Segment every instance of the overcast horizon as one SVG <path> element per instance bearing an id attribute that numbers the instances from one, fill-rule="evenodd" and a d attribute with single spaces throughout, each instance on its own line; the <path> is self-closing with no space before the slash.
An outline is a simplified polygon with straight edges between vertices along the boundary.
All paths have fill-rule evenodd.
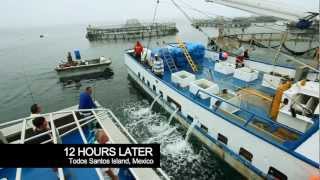
<path id="1" fill-rule="evenodd" d="M 135 1 L 123 0 L 114 1 L 111 3 L 105 0 L 46 0 L 30 0 L 26 1 L 20 0 L 2 0 L 0 8 L 0 28 L 42 27 L 58 25 L 86 24 L 103 23 L 108 24 L 123 23 L 128 19 L 134 18 L 143 21 L 152 21 L 152 18 L 156 3 L 156 0 L 139 0 Z M 214 17 L 217 15 L 228 17 L 249 16 L 253 14 L 235 9 L 212 3 L 205 2 L 205 0 L 175 0 L 192 18 L 203 18 Z M 179 19 L 186 20 L 182 13 L 174 6 L 170 0 L 160 0 L 157 13 L 157 21 L 170 21 Z M 279 5 L 293 10 L 300 9 L 314 11 L 318 11 L 319 7 L 319 0 L 309 0 L 305 1 L 291 0 L 284 0 L 278 3 Z M 204 13 L 197 12 L 191 9 L 195 8 L 200 10 Z"/>

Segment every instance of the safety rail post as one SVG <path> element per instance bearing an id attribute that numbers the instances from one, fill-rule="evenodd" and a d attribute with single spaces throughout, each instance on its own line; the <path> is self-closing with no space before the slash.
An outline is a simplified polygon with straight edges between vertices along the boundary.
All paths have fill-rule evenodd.
<path id="1" fill-rule="evenodd" d="M 25 132 L 26 124 L 27 120 L 25 119 L 23 119 L 22 126 L 21 134 L 20 139 L 20 144 L 24 144 L 25 136 Z M 17 168 L 16 174 L 16 178 L 14 179 L 18 180 L 21 180 L 22 168 Z"/>
<path id="2" fill-rule="evenodd" d="M 57 142 L 56 130 L 55 132 L 55 126 L 53 120 L 53 116 L 51 112 L 49 115 L 50 126 L 51 124 L 52 139 L 54 144 L 57 144 L 58 140 Z M 62 168 L 58 168 L 59 179 L 61 180 L 65 180 L 65 179 L 64 175 L 63 170 Z"/>
<path id="3" fill-rule="evenodd" d="M 87 144 L 88 144 L 88 142 L 85 136 L 81 126 L 76 115 L 74 111 L 73 110 L 72 114 L 75 121 L 81 137 L 84 143 Z M 104 178 L 102 173 L 100 169 L 101 168 L 95 168 L 95 169 L 100 180 L 103 180 Z M 93 112 L 93 110 L 90 111 Z"/>

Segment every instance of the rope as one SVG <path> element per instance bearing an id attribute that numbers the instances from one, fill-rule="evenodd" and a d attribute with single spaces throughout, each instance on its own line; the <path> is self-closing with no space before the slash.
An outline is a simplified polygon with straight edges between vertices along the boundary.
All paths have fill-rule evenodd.
<path id="1" fill-rule="evenodd" d="M 155 23 L 156 16 L 159 3 L 159 0 L 157 0 L 156 3 L 156 5 L 154 11 L 152 22 L 150 29 L 150 33 L 152 32 L 152 29 Z M 148 41 L 147 46 L 146 47 L 148 51 L 151 41 L 151 37 L 152 39 L 151 35 L 150 35 Z M 145 61 L 147 56 L 142 57 L 144 58 Z"/>
<path id="2" fill-rule="evenodd" d="M 273 70 L 271 71 L 274 71 L 276 63 L 277 62 L 280 55 L 281 51 L 283 45 L 287 39 L 288 33 L 288 31 L 286 31 L 282 36 L 280 43 L 279 50 L 278 48 L 277 54 L 276 52 L 272 65 L 273 63 L 273 68 L 272 68 Z"/>
<path id="3" fill-rule="evenodd" d="M 176 3 L 175 0 L 171 0 L 174 6 L 179 10 L 180 10 L 180 11 L 187 19 L 188 20 L 189 20 L 192 25 L 193 21 L 191 17 L 183 10 L 183 8 Z M 208 38 L 210 38 L 210 36 L 205 32 L 200 28 L 202 27 L 196 27 L 196 29 L 197 29 L 201 32 Z"/>

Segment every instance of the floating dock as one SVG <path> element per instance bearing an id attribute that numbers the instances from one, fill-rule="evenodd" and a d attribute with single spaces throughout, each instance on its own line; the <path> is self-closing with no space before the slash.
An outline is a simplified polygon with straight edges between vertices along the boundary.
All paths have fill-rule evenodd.
<path id="1" fill-rule="evenodd" d="M 177 34 L 178 30 L 175 23 L 140 23 L 139 21 L 135 20 L 128 20 L 126 24 L 122 25 L 118 25 L 101 27 L 94 27 L 90 25 L 87 28 L 87 32 L 86 36 L 89 41 L 100 40 L 116 40 L 121 39 L 125 40 L 132 39 L 141 39 L 151 37 L 157 37 Z"/>
<path id="2" fill-rule="evenodd" d="M 231 19 L 230 18 L 226 19 L 222 17 L 218 17 L 213 19 L 193 19 L 192 24 L 192 26 L 197 27 L 218 27 L 222 25 L 226 28 L 245 28 L 250 26 L 252 22 L 253 23 L 266 23 L 275 22 L 279 19 L 269 16 L 258 16 L 256 17 L 239 17 Z"/>

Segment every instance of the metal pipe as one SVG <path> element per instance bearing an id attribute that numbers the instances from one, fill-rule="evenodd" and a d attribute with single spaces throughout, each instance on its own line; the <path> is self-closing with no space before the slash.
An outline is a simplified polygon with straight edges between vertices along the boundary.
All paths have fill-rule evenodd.
<path id="1" fill-rule="evenodd" d="M 51 129 L 53 142 L 55 144 L 57 144 L 57 137 L 55 129 L 55 126 L 53 120 L 53 115 L 51 112 L 49 115 L 49 120 L 51 125 Z M 65 180 L 65 179 L 64 175 L 63 170 L 62 168 L 58 168 L 59 179 L 61 180 Z"/>
<path id="2" fill-rule="evenodd" d="M 20 140 L 20 144 L 24 144 L 25 135 L 26 121 L 28 120 L 24 119 L 23 122 L 22 127 Z M 22 168 L 17 168 L 16 174 L 16 178 L 14 179 L 18 180 L 21 180 Z"/>

